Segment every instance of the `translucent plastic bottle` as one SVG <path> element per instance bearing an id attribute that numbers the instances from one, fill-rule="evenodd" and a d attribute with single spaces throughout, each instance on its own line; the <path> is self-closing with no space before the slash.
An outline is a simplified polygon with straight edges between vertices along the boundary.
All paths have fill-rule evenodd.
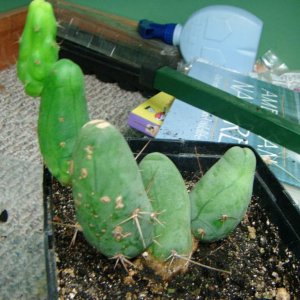
<path id="1" fill-rule="evenodd" d="M 160 25 L 147 20 L 141 20 L 139 23 L 139 31 L 142 37 L 147 38 L 160 38 L 166 43 L 175 45 L 179 47 L 184 60 L 188 63 L 199 58 L 204 59 L 221 66 L 236 70 L 240 72 L 247 73 L 252 70 L 255 61 L 263 24 L 261 20 L 246 10 L 237 7 L 222 5 L 214 5 L 203 8 L 191 15 L 184 25 L 176 24 L 170 24 Z"/>

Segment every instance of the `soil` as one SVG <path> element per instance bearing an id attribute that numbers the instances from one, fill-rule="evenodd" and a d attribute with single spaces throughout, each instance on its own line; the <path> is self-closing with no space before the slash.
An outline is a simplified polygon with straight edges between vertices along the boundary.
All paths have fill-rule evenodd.
<path id="1" fill-rule="evenodd" d="M 82 299 L 86 300 L 103 299 L 199 299 L 299 299 L 300 295 L 300 263 L 290 251 L 283 247 L 277 229 L 270 221 L 265 210 L 259 206 L 259 199 L 254 197 L 244 219 L 232 234 L 224 240 L 208 244 L 200 244 L 194 253 L 192 259 L 197 262 L 211 267 L 229 271 L 231 274 L 208 269 L 191 263 L 186 273 L 177 275 L 167 282 L 162 280 L 146 267 L 138 267 L 128 266 L 127 272 L 121 264 L 115 265 L 115 261 L 106 258 L 89 245 L 84 238 L 82 232 L 78 231 L 75 241 L 72 245 L 72 239 L 76 230 L 76 223 L 71 188 L 62 186 L 54 180 L 52 186 L 53 219 L 55 231 L 55 247 L 57 255 L 58 288 L 60 299 Z"/>

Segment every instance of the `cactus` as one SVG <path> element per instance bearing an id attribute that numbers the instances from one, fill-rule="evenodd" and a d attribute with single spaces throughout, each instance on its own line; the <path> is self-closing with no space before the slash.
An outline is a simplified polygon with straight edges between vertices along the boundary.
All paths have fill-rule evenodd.
<path id="1" fill-rule="evenodd" d="M 57 178 L 62 184 L 71 184 L 71 178 L 69 172 L 69 166 L 74 145 L 81 127 L 89 120 L 84 88 L 84 76 L 79 66 L 68 59 L 61 59 L 54 64 L 45 81 L 45 86 L 41 96 L 41 101 L 38 122 L 38 133 L 40 148 L 45 164 L 49 169 L 53 176 Z"/>
<path id="2" fill-rule="evenodd" d="M 83 230 L 84 235 L 87 241 L 105 256 L 115 258 L 122 261 L 126 258 L 132 258 L 140 254 L 152 241 L 153 222 L 151 218 L 152 208 L 144 188 L 140 172 L 138 166 L 126 141 L 120 132 L 111 124 L 102 120 L 93 120 L 84 125 L 75 146 L 73 156 L 73 170 L 72 174 L 73 196 L 75 203 L 76 217 Z"/>
<path id="3" fill-rule="evenodd" d="M 146 190 L 154 211 L 153 216 L 156 220 L 154 227 L 154 242 L 149 246 L 147 261 L 152 268 L 161 276 L 165 279 L 169 279 L 171 276 L 180 271 L 185 271 L 187 268 L 187 260 L 174 259 L 175 256 L 188 258 L 192 255 L 193 245 L 190 221 L 191 210 L 189 196 L 183 178 L 174 163 L 165 155 L 161 153 L 154 152 L 145 156 L 139 165 Z M 170 266 L 169 258 L 173 260 Z"/>
<path id="4" fill-rule="evenodd" d="M 253 152 L 250 148 L 242 148 L 238 146 L 232 146 L 204 175 L 196 184 L 190 193 L 192 213 L 191 223 L 194 236 L 201 241 L 208 242 L 219 240 L 225 237 L 233 231 L 243 218 L 246 212 L 251 199 L 256 165 L 256 158 Z"/>
<path id="5" fill-rule="evenodd" d="M 58 54 L 59 48 L 56 42 L 56 36 L 57 26 L 55 16 L 51 4 L 43 0 L 33 0 L 28 7 L 28 12 L 24 28 L 19 45 L 19 54 L 17 64 L 17 73 L 20 80 L 25 86 L 25 92 L 29 95 L 35 97 L 40 96 L 43 89 L 45 76 L 46 77 L 52 65 L 58 60 Z"/>

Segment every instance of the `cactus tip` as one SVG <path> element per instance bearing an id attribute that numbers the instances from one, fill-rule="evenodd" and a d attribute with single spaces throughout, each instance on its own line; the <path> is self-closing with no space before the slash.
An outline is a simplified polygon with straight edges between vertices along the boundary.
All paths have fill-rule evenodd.
<path id="1" fill-rule="evenodd" d="M 206 232 L 203 228 L 199 228 L 197 231 L 200 237 L 200 238 L 204 238 L 204 237 L 206 233 Z"/>
<path id="2" fill-rule="evenodd" d="M 159 215 L 165 212 L 165 210 L 164 210 L 160 212 L 154 212 L 150 214 L 150 217 L 156 222 L 162 226 L 165 226 L 164 223 L 163 223 L 158 219 L 158 215 Z"/>
<path id="3" fill-rule="evenodd" d="M 231 272 L 226 270 L 221 269 L 212 267 L 207 265 L 205 265 L 196 261 L 192 260 L 190 256 L 188 258 L 187 256 L 178 254 L 176 250 L 172 250 L 170 255 L 166 260 L 166 261 L 171 260 L 169 266 L 173 263 L 176 258 L 182 260 L 186 261 L 186 265 L 187 267 L 189 263 L 191 263 L 207 269 L 223 273 L 226 273 L 231 275 Z"/>
<path id="4" fill-rule="evenodd" d="M 122 254 L 117 254 L 110 258 L 111 259 L 116 260 L 116 262 L 114 268 L 116 268 L 116 267 L 120 262 L 124 268 L 128 274 L 129 272 L 127 266 L 128 265 L 134 267 L 136 266 L 127 258 L 129 257 L 127 257 Z"/>
<path id="5" fill-rule="evenodd" d="M 130 217 L 122 221 L 119 225 L 123 224 L 130 220 L 133 220 L 138 230 L 141 240 L 143 244 L 143 247 L 146 248 L 146 244 L 143 235 L 139 220 L 139 216 L 143 214 L 145 214 L 145 212 L 143 212 L 139 209 L 141 208 L 136 208 L 132 213 Z"/>

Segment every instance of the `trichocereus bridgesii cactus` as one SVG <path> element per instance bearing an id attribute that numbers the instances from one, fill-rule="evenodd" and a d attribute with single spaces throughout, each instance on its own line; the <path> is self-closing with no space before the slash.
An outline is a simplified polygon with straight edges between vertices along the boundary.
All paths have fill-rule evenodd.
<path id="1" fill-rule="evenodd" d="M 152 241 L 153 228 L 152 207 L 146 193 L 137 163 L 127 142 L 119 130 L 108 122 L 103 120 L 92 120 L 83 126 L 81 130 L 73 152 L 72 185 L 77 221 L 81 226 L 86 240 L 100 252 L 108 257 L 115 258 L 124 265 L 128 258 L 134 258 L 145 250 Z"/>
<path id="2" fill-rule="evenodd" d="M 249 148 L 245 147 L 233 146 L 227 150 L 223 156 L 205 173 L 195 185 L 190 193 L 191 207 L 192 214 L 191 219 L 192 231 L 194 236 L 201 241 L 206 242 L 210 242 L 222 239 L 230 234 L 242 220 L 248 208 L 252 195 L 256 164 L 256 158 L 254 152 Z"/>
<path id="3" fill-rule="evenodd" d="M 56 177 L 61 184 L 66 185 L 71 184 L 71 177 L 69 171 L 73 148 L 81 127 L 89 120 L 87 104 L 85 94 L 84 76 L 79 66 L 70 60 L 66 59 L 62 59 L 54 63 L 48 75 L 45 80 L 45 85 L 42 93 L 38 121 L 38 133 L 40 148 L 45 164 L 48 168 L 54 177 Z"/>
<path id="4" fill-rule="evenodd" d="M 188 266 L 188 262 L 193 250 L 193 243 L 190 220 L 191 214 L 190 199 L 183 179 L 179 171 L 175 165 L 165 154 L 154 152 L 145 156 L 141 161 L 139 165 L 145 188 L 153 208 L 153 216 L 156 221 L 154 224 L 154 241 L 147 250 L 146 261 L 152 269 L 164 279 L 168 279 L 176 273 L 185 271 Z"/>
<path id="5" fill-rule="evenodd" d="M 25 92 L 29 95 L 35 97 L 40 96 L 43 89 L 45 76 L 46 77 L 52 65 L 58 60 L 59 47 L 56 42 L 57 25 L 53 9 L 51 4 L 43 0 L 33 0 L 28 7 L 28 12 L 23 32 L 19 44 L 19 52 L 17 64 L 17 71 L 18 77 L 25 86 Z"/>

